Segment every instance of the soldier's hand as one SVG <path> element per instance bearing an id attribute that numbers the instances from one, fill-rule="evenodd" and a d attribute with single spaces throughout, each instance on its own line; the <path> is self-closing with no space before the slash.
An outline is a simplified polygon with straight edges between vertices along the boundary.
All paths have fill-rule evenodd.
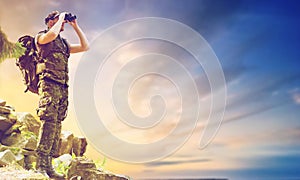
<path id="1" fill-rule="evenodd" d="M 69 22 L 68 23 L 74 28 L 78 26 L 77 21 L 75 18 L 73 21 Z"/>
<path id="2" fill-rule="evenodd" d="M 61 14 L 60 12 L 59 19 L 63 19 L 64 21 L 65 17 L 65 14 L 66 16 L 67 12 L 62 12 Z"/>

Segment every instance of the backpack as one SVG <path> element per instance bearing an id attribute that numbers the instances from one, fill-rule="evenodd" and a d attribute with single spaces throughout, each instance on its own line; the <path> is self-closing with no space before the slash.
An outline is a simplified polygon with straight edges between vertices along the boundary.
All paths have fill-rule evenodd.
<path id="1" fill-rule="evenodd" d="M 26 49 L 24 54 L 16 60 L 16 64 L 22 72 L 24 84 L 28 87 L 24 90 L 25 94 L 28 90 L 32 92 L 33 93 L 38 94 L 38 76 L 36 73 L 36 68 L 39 58 L 39 56 L 36 48 L 35 43 L 34 37 L 27 35 L 26 35 L 19 38 L 18 41 L 22 46 Z"/>

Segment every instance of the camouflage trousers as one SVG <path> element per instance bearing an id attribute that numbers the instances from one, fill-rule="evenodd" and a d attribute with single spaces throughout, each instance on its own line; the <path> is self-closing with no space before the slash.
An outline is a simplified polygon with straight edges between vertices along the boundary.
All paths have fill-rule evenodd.
<path id="1" fill-rule="evenodd" d="M 49 79 L 41 79 L 39 83 L 39 93 L 40 97 L 39 106 L 37 110 L 37 114 L 42 122 L 43 123 L 42 128 L 42 132 L 40 136 L 40 140 L 37 149 L 37 153 L 40 154 L 53 156 L 57 154 L 62 125 L 62 121 L 66 118 L 67 114 L 68 100 L 68 89 L 67 85 L 61 84 Z"/>

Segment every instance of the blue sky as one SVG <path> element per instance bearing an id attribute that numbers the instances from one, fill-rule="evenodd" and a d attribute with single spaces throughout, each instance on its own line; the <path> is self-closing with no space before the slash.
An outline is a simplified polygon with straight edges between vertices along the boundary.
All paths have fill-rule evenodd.
<path id="1" fill-rule="evenodd" d="M 165 0 L 161 1 L 157 0 L 120 0 L 52 1 L 45 2 L 37 1 L 6 1 L 2 0 L 0 8 L 0 25 L 11 40 L 15 40 L 24 33 L 34 34 L 44 28 L 43 19 L 50 11 L 54 10 L 74 12 L 77 16 L 81 26 L 90 41 L 105 29 L 121 21 L 144 17 L 160 17 L 172 19 L 190 26 L 205 38 L 216 54 L 223 68 L 226 80 L 228 93 L 226 110 L 222 126 L 214 141 L 203 151 L 195 151 L 202 126 L 197 126 L 195 133 L 185 146 L 169 158 L 145 164 L 137 165 L 118 163 L 108 160 L 108 168 L 118 171 L 122 167 L 121 173 L 140 178 L 165 177 L 227 177 L 231 179 L 275 179 L 300 178 L 300 140 L 300 49 L 300 19 L 299 2 L 295 0 L 276 0 L 272 1 L 244 0 Z M 20 86 L 7 83 L 8 78 L 18 79 L 17 73 L 9 62 L 0 65 L 0 97 L 16 105 L 18 100 L 10 90 Z M 64 35 L 72 41 L 76 40 L 67 28 Z M 37 101 L 36 97 L 24 94 L 24 101 L 32 100 Z M 18 109 L 29 111 L 21 102 Z M 72 64 L 71 73 L 75 71 Z M 203 91 L 208 91 L 206 86 Z M 74 59 L 80 59 L 74 55 Z M 23 13 L 22 17 L 17 15 Z M 202 90 L 202 86 L 197 87 Z"/>

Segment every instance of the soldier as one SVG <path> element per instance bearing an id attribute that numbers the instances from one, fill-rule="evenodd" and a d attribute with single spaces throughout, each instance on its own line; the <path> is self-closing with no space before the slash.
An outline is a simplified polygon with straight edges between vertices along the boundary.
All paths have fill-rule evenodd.
<path id="1" fill-rule="evenodd" d="M 42 57 L 37 66 L 37 72 L 39 79 L 38 89 L 40 98 L 39 107 L 36 112 L 43 123 L 41 137 L 36 151 L 38 156 L 36 167 L 39 172 L 45 173 L 51 178 L 60 179 L 65 177 L 55 171 L 52 165 L 52 157 L 57 153 L 59 140 L 61 132 L 62 122 L 66 117 L 67 113 L 68 99 L 68 60 L 70 53 L 74 53 L 86 51 L 88 50 L 88 42 L 83 32 L 77 23 L 76 19 L 71 20 L 65 20 L 66 13 L 59 13 L 58 11 L 54 11 L 45 18 L 45 23 L 47 26 L 47 30 L 38 33 L 35 40 L 38 51 L 41 57 Z M 67 23 L 71 25 L 75 31 L 79 39 L 80 43 L 78 44 L 70 44 L 59 35 L 64 29 L 64 24 Z"/>

